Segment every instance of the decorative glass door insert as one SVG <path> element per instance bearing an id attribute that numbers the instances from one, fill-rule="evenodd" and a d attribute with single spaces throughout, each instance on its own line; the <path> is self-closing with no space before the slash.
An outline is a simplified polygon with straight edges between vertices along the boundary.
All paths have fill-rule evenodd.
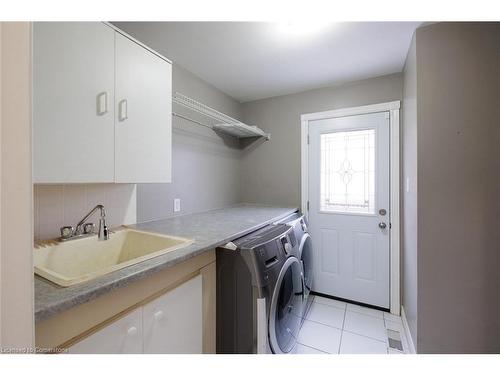
<path id="1" fill-rule="evenodd" d="M 320 212 L 375 214 L 375 129 L 367 129 L 365 130 L 340 131 L 321 134 L 320 139 L 321 150 L 320 185 Z"/>

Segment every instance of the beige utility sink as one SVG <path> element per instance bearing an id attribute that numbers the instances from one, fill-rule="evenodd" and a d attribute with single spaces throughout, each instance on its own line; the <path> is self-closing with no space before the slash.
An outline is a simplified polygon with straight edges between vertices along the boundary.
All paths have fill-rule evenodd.
<path id="1" fill-rule="evenodd" d="M 36 274 L 57 284 L 65 287 L 81 283 L 123 268 L 164 254 L 187 246 L 194 241 L 188 239 L 157 234 L 126 228 L 110 234 L 110 238 L 105 241 L 98 241 L 97 236 L 93 236 L 64 242 L 48 241 L 37 243 L 34 250 L 34 266 Z"/>

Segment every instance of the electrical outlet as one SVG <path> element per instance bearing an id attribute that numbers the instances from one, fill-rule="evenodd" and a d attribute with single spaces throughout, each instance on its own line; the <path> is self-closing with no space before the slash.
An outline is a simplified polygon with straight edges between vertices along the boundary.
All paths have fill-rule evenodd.
<path id="1" fill-rule="evenodd" d="M 174 212 L 180 212 L 181 210 L 181 200 L 179 198 L 175 198 L 177 199 L 174 199 Z"/>

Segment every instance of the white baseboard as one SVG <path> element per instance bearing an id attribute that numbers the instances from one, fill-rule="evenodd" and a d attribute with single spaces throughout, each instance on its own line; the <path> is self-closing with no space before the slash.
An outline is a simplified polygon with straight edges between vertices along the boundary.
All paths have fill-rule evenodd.
<path id="1" fill-rule="evenodd" d="M 401 315 L 403 326 L 406 336 L 409 348 L 410 354 L 416 354 L 415 345 L 414 347 L 413 339 L 411 334 L 406 316 L 405 310 L 403 306 L 401 306 Z"/>

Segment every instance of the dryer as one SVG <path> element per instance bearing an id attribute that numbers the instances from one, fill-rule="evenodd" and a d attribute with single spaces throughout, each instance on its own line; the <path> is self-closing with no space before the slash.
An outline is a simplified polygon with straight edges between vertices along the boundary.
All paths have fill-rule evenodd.
<path id="1" fill-rule="evenodd" d="M 303 318 L 305 318 L 308 310 L 312 303 L 313 299 L 311 294 L 314 273 L 313 270 L 313 255 L 312 240 L 307 227 L 307 222 L 305 216 L 298 212 L 285 218 L 279 222 L 290 226 L 293 230 L 294 236 L 297 243 L 296 250 L 296 256 L 301 262 L 302 266 L 304 289 L 304 296 L 305 302 L 303 306 Z"/>
<path id="2" fill-rule="evenodd" d="M 296 250 L 294 234 L 292 227 L 282 224 L 268 226 L 222 247 L 216 249 L 217 287 L 217 353 L 290 353 L 295 346 L 302 319 L 304 296 L 301 262 L 293 255 Z"/>

